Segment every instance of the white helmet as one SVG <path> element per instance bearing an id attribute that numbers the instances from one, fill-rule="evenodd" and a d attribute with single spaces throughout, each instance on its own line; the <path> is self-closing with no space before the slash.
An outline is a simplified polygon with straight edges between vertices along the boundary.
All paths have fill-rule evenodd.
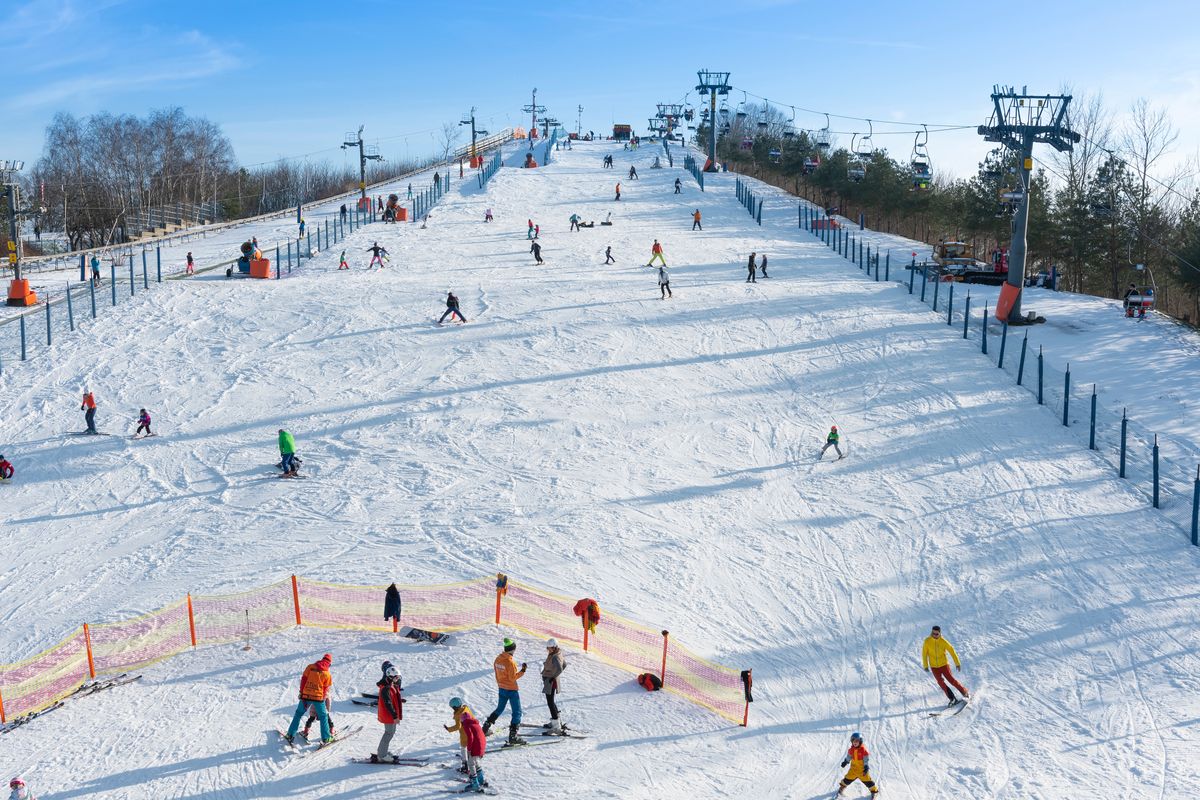
<path id="1" fill-rule="evenodd" d="M 395 666 L 389 665 L 384 672 L 384 676 L 390 679 L 399 677 L 399 671 Z"/>
<path id="2" fill-rule="evenodd" d="M 545 646 L 548 649 L 555 649 L 559 647 L 557 640 L 554 638 L 550 638 L 546 641 Z"/>

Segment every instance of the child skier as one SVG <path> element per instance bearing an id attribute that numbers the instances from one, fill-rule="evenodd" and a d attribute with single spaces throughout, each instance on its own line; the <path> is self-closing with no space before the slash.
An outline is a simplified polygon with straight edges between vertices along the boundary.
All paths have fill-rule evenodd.
<path id="1" fill-rule="evenodd" d="M 332 655 L 326 652 L 321 659 L 308 666 L 303 673 L 300 683 L 299 701 L 290 726 L 284 737 L 289 743 L 293 743 L 302 718 L 309 709 L 315 710 L 321 726 L 322 745 L 330 744 L 333 740 L 325 705 L 325 700 L 331 686 L 332 680 L 330 672 Z"/>
<path id="2" fill-rule="evenodd" d="M 378 691 L 377 718 L 384 726 L 384 732 L 378 745 L 376 753 L 372 754 L 370 759 L 373 764 L 389 760 L 388 748 L 395 733 L 397 722 L 403 719 L 402 706 L 406 701 L 401 695 L 399 670 L 389 663 L 384 672 L 384 677 L 377 683 Z M 399 756 L 393 756 L 390 760 L 397 761 Z"/>
<path id="3" fill-rule="evenodd" d="M 491 728 L 497 719 L 511 702 L 512 712 L 507 745 L 518 745 L 525 744 L 526 740 L 519 738 L 518 731 L 522 716 L 520 696 L 517 682 L 526 672 L 527 664 L 523 663 L 518 671 L 512 654 L 516 651 L 516 643 L 507 637 L 503 641 L 503 652 L 495 658 L 493 666 L 498 689 L 498 707 L 490 713 L 482 727 L 484 735 L 490 735 Z"/>
<path id="4" fill-rule="evenodd" d="M 138 421 L 138 426 L 134 435 L 135 438 L 144 431 L 146 437 L 153 435 L 151 432 L 151 417 L 146 409 L 142 408 L 139 413 Z"/>
<path id="5" fill-rule="evenodd" d="M 693 214 L 693 225 L 692 230 L 694 231 L 698 229 L 702 231 L 701 218 L 701 213 L 699 209 L 696 209 Z"/>
<path id="6" fill-rule="evenodd" d="M 452 292 L 448 292 L 446 303 L 447 309 L 437 323 L 441 325 L 448 316 L 455 315 L 463 323 L 468 322 L 462 314 L 459 307 L 459 300 Z"/>
<path id="7" fill-rule="evenodd" d="M 580 231 L 579 224 L 581 220 L 578 214 L 573 214 L 569 217 L 570 227 L 570 231 Z"/>
<path id="8" fill-rule="evenodd" d="M 562 734 L 563 730 L 559 717 L 559 711 L 555 701 L 555 697 L 558 690 L 558 679 L 567 666 L 557 642 L 553 637 L 546 641 L 547 656 L 541 671 L 541 676 L 543 680 L 543 690 L 551 717 L 549 728 L 551 734 Z"/>
<path id="9" fill-rule="evenodd" d="M 605 254 L 606 258 L 605 264 L 615 263 L 615 259 L 612 257 L 611 250 L 611 246 L 606 246 Z"/>
<path id="10" fill-rule="evenodd" d="M 97 255 L 93 255 L 90 263 L 92 275 L 92 281 L 95 286 L 101 285 L 100 261 Z"/>
<path id="11" fill-rule="evenodd" d="M 459 732 L 459 737 L 461 764 L 458 771 L 469 774 L 470 762 L 468 747 L 469 743 L 466 728 L 463 724 L 464 715 L 473 717 L 473 713 L 469 707 L 460 697 L 455 696 L 450 699 L 449 703 L 454 715 L 454 726 L 443 725 L 444 729 L 448 732 Z"/>
<path id="12" fill-rule="evenodd" d="M 674 194 L 681 194 L 681 189 L 682 184 L 680 178 L 676 178 L 674 184 Z"/>
<path id="13" fill-rule="evenodd" d="M 313 703 L 308 704 L 308 716 L 305 721 L 301 734 L 306 740 L 310 740 L 310 734 L 312 726 L 318 719 L 318 715 Z M 323 705 L 329 726 L 330 735 L 334 737 L 336 730 L 336 726 L 331 711 L 331 697 L 327 694 Z"/>
<path id="14" fill-rule="evenodd" d="M 544 262 L 541 256 L 541 247 L 538 241 L 534 240 L 532 243 L 530 252 L 534 254 L 536 260 L 536 264 L 540 265 L 544 263 Z"/>
<path id="15" fill-rule="evenodd" d="M 532 239 L 534 236 L 534 225 L 533 221 L 529 218 L 528 223 L 527 235 L 527 239 Z"/>
<path id="16" fill-rule="evenodd" d="M 925 671 L 931 670 L 939 686 L 948 698 L 948 706 L 954 706 L 960 701 L 946 684 L 950 684 L 962 694 L 962 702 L 967 702 L 970 697 L 970 692 L 953 677 L 948 664 L 947 653 L 953 659 L 956 669 L 961 670 L 961 663 L 953 646 L 941 636 L 940 626 L 932 626 L 930 636 L 925 639 L 922 649 L 922 666 Z"/>
<path id="17" fill-rule="evenodd" d="M 372 247 L 367 248 L 366 251 L 374 253 L 368 267 L 369 270 L 378 261 L 380 268 L 383 268 L 384 264 L 383 258 L 388 255 L 388 251 L 384 248 L 380 246 L 375 242 Z"/>
<path id="18" fill-rule="evenodd" d="M 485 223 L 489 223 L 493 221 L 493 213 L 491 208 L 487 208 L 485 212 Z"/>
<path id="19" fill-rule="evenodd" d="M 192 253 L 188 251 L 186 258 L 186 274 L 190 275 L 194 274 L 194 261 Z"/>
<path id="20" fill-rule="evenodd" d="M 615 200 L 618 201 L 621 199 L 621 185 L 619 181 L 615 187 Z"/>
<path id="21" fill-rule="evenodd" d="M 98 432 L 95 426 L 96 402 L 91 391 L 85 389 L 80 409 L 85 411 L 85 419 L 87 427 L 86 433 L 93 434 L 97 434 Z"/>
<path id="22" fill-rule="evenodd" d="M 839 442 L 840 437 L 838 431 L 837 426 L 833 424 L 827 436 L 827 440 L 820 453 L 819 460 L 823 457 L 826 451 L 832 446 L 837 453 L 839 459 L 843 457 L 843 453 L 840 449 Z"/>
<path id="23" fill-rule="evenodd" d="M 533 235 L 534 241 L 538 239 L 540 235 L 540 224 L 535 224 L 534 227 Z"/>
<path id="24" fill-rule="evenodd" d="M 344 249 L 341 253 L 340 257 L 339 262 L 338 270 L 349 270 L 350 268 L 346 259 L 346 250 Z"/>
<path id="25" fill-rule="evenodd" d="M 278 429 L 278 442 L 281 458 L 280 467 L 283 471 L 282 477 L 296 477 L 299 466 L 296 456 L 294 437 L 290 433 L 283 429 Z"/>
<path id="26" fill-rule="evenodd" d="M 4 456 L 0 453 L 0 480 L 7 480 L 12 479 L 15 473 L 14 467 L 10 462 L 6 460 Z"/>
<path id="27" fill-rule="evenodd" d="M 484 787 L 488 785 L 481 766 L 480 761 L 486 752 L 486 736 L 478 721 L 468 712 L 464 712 L 460 718 L 462 729 L 466 736 L 467 742 L 467 772 L 470 781 L 468 789 L 480 793 L 484 792 Z"/>
<path id="28" fill-rule="evenodd" d="M 851 785 L 854 781 L 859 780 L 867 787 L 872 795 L 878 794 L 879 790 L 869 773 L 869 753 L 864 744 L 862 736 L 858 731 L 851 734 L 851 746 L 847 749 L 847 754 L 841 763 L 842 768 L 850 767 L 848 771 L 841 781 L 837 792 L 838 796 L 842 795 L 847 787 Z"/>
<path id="29" fill-rule="evenodd" d="M 748 276 L 746 282 L 756 282 L 756 262 L 755 264 L 756 253 L 752 252 L 749 257 L 747 268 L 748 268 Z"/>
<path id="30" fill-rule="evenodd" d="M 306 222 L 301 218 L 299 225 L 298 239 L 302 239 L 304 237 L 306 228 Z"/>
<path id="31" fill-rule="evenodd" d="M 28 788 L 22 777 L 16 776 L 10 782 L 10 786 L 11 792 L 9 800 L 38 800 Z"/>
<path id="32" fill-rule="evenodd" d="M 647 267 L 652 266 L 656 258 L 659 260 L 662 266 L 666 266 L 665 258 L 662 246 L 657 239 L 655 239 L 652 246 L 652 255 Z"/>
<path id="33" fill-rule="evenodd" d="M 661 295 L 660 299 L 665 299 L 673 296 L 669 284 L 669 275 L 665 266 L 658 267 L 658 283 Z"/>

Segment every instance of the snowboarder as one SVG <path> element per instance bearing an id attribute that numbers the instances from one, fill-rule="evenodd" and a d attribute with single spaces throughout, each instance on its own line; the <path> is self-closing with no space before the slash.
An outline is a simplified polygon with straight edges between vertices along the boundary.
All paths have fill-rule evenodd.
<path id="1" fill-rule="evenodd" d="M 7 480 L 12 479 L 15 473 L 14 467 L 10 462 L 6 460 L 4 456 L 0 453 L 0 480 Z"/>
<path id="2" fill-rule="evenodd" d="M 447 732 L 459 732 L 459 738 L 461 763 L 459 771 L 465 773 L 469 773 L 470 761 L 468 747 L 469 743 L 466 728 L 463 724 L 463 715 L 469 715 L 473 717 L 473 713 L 468 705 L 458 696 L 450 698 L 449 703 L 454 715 L 454 726 L 442 725 Z"/>
<path id="3" fill-rule="evenodd" d="M 99 257 L 94 254 L 90 262 L 92 274 L 92 281 L 94 285 L 98 286 L 101 284 L 100 263 Z"/>
<path id="4" fill-rule="evenodd" d="M 192 253 L 189 251 L 186 257 L 186 274 L 190 275 L 194 274 L 194 261 Z M 97 266 L 98 268 L 98 261 Z"/>
<path id="5" fill-rule="evenodd" d="M 372 763 L 384 762 L 389 759 L 388 749 L 395 733 L 397 722 L 403 719 L 402 705 L 407 701 L 401 695 L 399 670 L 389 663 L 384 672 L 383 678 L 377 682 L 378 691 L 377 720 L 384 725 L 384 732 L 378 745 L 376 753 L 372 754 L 370 759 Z"/>
<path id="6" fill-rule="evenodd" d="M 767 254 L 762 254 L 759 265 L 759 269 L 762 275 L 762 277 L 767 278 L 769 277 L 767 273 Z"/>
<path id="7" fill-rule="evenodd" d="M 551 718 L 549 729 L 551 733 L 562 734 L 562 726 L 559 717 L 559 712 L 555 699 L 558 688 L 558 679 L 566 667 L 566 662 L 555 638 L 551 638 L 546 641 L 547 656 L 541 671 L 541 676 L 543 680 L 543 690 Z"/>
<path id="8" fill-rule="evenodd" d="M 341 253 L 340 257 L 339 262 L 338 270 L 349 270 L 350 268 L 346 259 L 346 250 L 344 249 Z"/>
<path id="9" fill-rule="evenodd" d="M 151 416 L 145 408 L 141 408 L 137 419 L 138 425 L 134 435 L 136 437 L 144 431 L 146 437 L 153 435 L 151 431 Z"/>
<path id="10" fill-rule="evenodd" d="M 514 745 L 525 744 L 525 740 L 519 738 L 518 731 L 522 716 L 520 696 L 517 682 L 526 672 L 527 664 L 523 663 L 518 671 L 512 654 L 516 651 L 516 643 L 506 637 L 503 641 L 503 652 L 495 658 L 493 666 L 498 689 L 498 707 L 490 713 L 482 727 L 485 736 L 490 735 L 491 727 L 511 702 L 512 710 L 507 743 Z"/>
<path id="11" fill-rule="evenodd" d="M 294 477 L 297 475 L 299 466 L 297 462 L 296 455 L 294 437 L 290 433 L 283 429 L 278 429 L 278 444 L 281 455 L 280 468 L 283 470 L 282 477 Z"/>
<path id="12" fill-rule="evenodd" d="M 569 219 L 571 231 L 580 231 L 579 224 L 581 220 L 578 214 L 572 214 Z"/>
<path id="13" fill-rule="evenodd" d="M 660 261 L 662 266 L 666 266 L 665 258 L 662 246 L 657 239 L 655 239 L 652 246 L 652 255 L 647 267 L 652 266 L 656 258 Z"/>
<path id="14" fill-rule="evenodd" d="M 838 796 L 843 795 L 845 789 L 857 780 L 862 782 L 869 790 L 872 795 L 878 794 L 879 790 L 869 773 L 869 753 L 865 747 L 862 736 L 858 731 L 851 734 L 851 744 L 841 764 L 843 768 L 850 767 L 842 780 L 837 791 Z"/>
<path id="15" fill-rule="evenodd" d="M 85 388 L 80 409 L 85 411 L 85 419 L 87 426 L 86 432 L 90 434 L 97 434 L 98 432 L 95 426 L 96 403 L 93 393 Z"/>
<path id="16" fill-rule="evenodd" d="M 331 743 L 333 739 L 325 704 L 325 700 L 332 683 L 330 669 L 332 661 L 332 655 L 326 652 L 321 659 L 306 667 L 300 682 L 299 702 L 288 730 L 284 737 L 289 743 L 293 742 L 299 728 L 301 719 L 310 708 L 315 712 L 321 726 L 322 745 Z"/>
<path id="17" fill-rule="evenodd" d="M 374 242 L 373 246 L 366 249 L 368 252 L 372 252 L 373 256 L 368 266 L 368 270 L 377 262 L 379 263 L 381 270 L 384 266 L 384 257 L 389 255 L 386 248 L 379 246 L 378 242 Z"/>
<path id="18" fill-rule="evenodd" d="M 681 179 L 677 177 L 674 182 L 674 194 L 680 194 L 682 185 Z"/>
<path id="19" fill-rule="evenodd" d="M 749 257 L 748 266 L 748 276 L 746 282 L 756 282 L 756 262 L 755 264 L 756 253 L 752 252 Z"/>
<path id="20" fill-rule="evenodd" d="M 606 258 L 605 264 L 615 263 L 615 259 L 612 257 L 611 250 L 611 246 L 606 246 L 605 254 Z"/>
<path id="21" fill-rule="evenodd" d="M 486 751 L 486 735 L 479 723 L 471 713 L 465 711 L 458 717 L 467 741 L 467 772 L 470 781 L 469 789 L 482 793 L 484 788 L 487 784 L 480 762 Z"/>
<path id="22" fill-rule="evenodd" d="M 948 663 L 947 654 L 954 660 L 956 670 L 961 671 L 961 663 L 953 646 L 941 636 L 940 626 L 932 626 L 930 636 L 925 639 L 922 649 L 922 665 L 924 670 L 932 672 L 939 686 L 948 698 L 948 705 L 953 706 L 960 702 L 946 683 L 949 683 L 962 694 L 962 702 L 967 702 L 970 696 L 969 692 L 951 673 Z"/>
<path id="23" fill-rule="evenodd" d="M 830 430 L 827 436 L 827 440 L 820 453 L 819 460 L 823 457 L 826 451 L 832 446 L 837 453 L 840 460 L 844 455 L 840 449 L 839 442 L 840 437 L 836 425 L 832 425 Z"/>
<path id="24" fill-rule="evenodd" d="M 615 200 L 618 201 L 621 199 L 621 185 L 619 181 L 615 187 Z"/>
<path id="25" fill-rule="evenodd" d="M 665 266 L 660 266 L 658 269 L 658 283 L 662 297 L 659 299 L 665 299 L 674 295 L 672 295 L 669 283 L 669 274 Z"/>
<path id="26" fill-rule="evenodd" d="M 701 218 L 701 213 L 699 209 L 696 209 L 693 214 L 693 225 L 692 230 L 694 231 L 698 229 L 702 231 Z"/>
<path id="27" fill-rule="evenodd" d="M 491 208 L 487 208 L 485 212 L 485 223 L 489 223 L 493 221 L 493 213 Z"/>
<path id="28" fill-rule="evenodd" d="M 438 325 L 442 324 L 447 316 L 456 315 L 462 323 L 468 322 L 462 314 L 459 307 L 459 300 L 452 292 L 448 292 L 446 303 L 447 309 L 439 320 Z"/>
<path id="29" fill-rule="evenodd" d="M 528 223 L 527 234 L 527 239 L 532 239 L 534 236 L 534 225 L 533 221 L 529 218 Z"/>
<path id="30" fill-rule="evenodd" d="M 9 800 L 38 800 L 28 788 L 22 777 L 16 776 L 10 782 L 10 786 L 11 792 Z"/>
<path id="31" fill-rule="evenodd" d="M 639 179 L 635 166 L 631 165 L 629 170 L 628 179 L 635 180 Z"/>
<path id="32" fill-rule="evenodd" d="M 544 263 L 540 253 L 541 253 L 541 247 L 538 241 L 534 240 L 532 243 L 530 252 L 534 254 L 537 264 L 540 265 Z"/>

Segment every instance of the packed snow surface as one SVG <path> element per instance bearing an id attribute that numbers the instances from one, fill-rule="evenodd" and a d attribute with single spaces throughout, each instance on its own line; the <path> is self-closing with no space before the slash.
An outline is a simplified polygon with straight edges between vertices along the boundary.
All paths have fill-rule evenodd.
<path id="1" fill-rule="evenodd" d="M 538 170 L 503 169 L 485 190 L 460 182 L 421 225 L 371 225 L 344 242 L 353 270 L 336 272 L 340 244 L 280 281 L 231 280 L 215 274 L 146 291 L 0 378 L 5 455 L 17 464 L 17 480 L 0 487 L 6 556 L 0 572 L 0 644 L 13 661 L 51 644 L 80 623 L 123 619 L 183 597 L 251 588 L 294 574 L 343 583 L 437 583 L 504 571 L 571 597 L 595 596 L 604 608 L 663 628 L 704 656 L 756 676 L 749 728 L 738 727 L 669 693 L 644 694 L 628 675 L 572 650 L 562 693 L 563 716 L 591 738 L 484 757 L 487 778 L 504 796 L 577 798 L 824 797 L 833 794 L 850 731 L 864 732 L 875 778 L 888 798 L 1173 797 L 1200 784 L 1200 637 L 1194 624 L 1200 559 L 1181 531 L 962 336 L 895 283 L 874 282 L 796 226 L 795 202 L 769 193 L 761 228 L 733 199 L 733 175 L 709 176 L 704 194 L 682 169 L 650 169 L 659 147 L 633 151 L 581 144 Z M 469 632 L 439 650 L 383 635 L 301 629 L 240 646 L 202 648 L 145 670 L 140 682 L 79 700 L 0 739 L 0 771 L 23 773 L 41 798 L 439 797 L 462 785 L 438 765 L 455 757 L 447 697 L 461 692 L 482 716 L 495 702 L 490 666 L 504 629 Z M 285 756 L 274 729 L 287 724 L 302 668 L 325 651 L 334 653 L 334 721 L 365 730 L 316 757 Z M 375 682 L 382 659 L 396 661 L 411 688 L 394 750 L 432 756 L 431 768 L 362 767 L 346 760 L 371 752 L 380 730 L 373 711 L 348 700 Z M 959 650 L 975 701 L 956 718 L 930 718 L 945 700 L 920 665 L 920 644 L 934 623 Z M 294 432 L 308 481 L 276 480 L 276 429 Z M 655 237 L 666 250 L 674 299 L 662 300 L 647 261 Z M 77 437 L 83 388 L 96 392 L 102 437 Z M 436 326 L 447 289 L 459 295 L 469 324 Z M 848 458 L 816 460 L 830 424 L 840 428 Z M 522 686 L 528 721 L 547 719 L 534 674 Z M 158 438 L 129 440 L 138 408 L 151 409 Z M 745 283 L 749 252 L 768 253 L 771 277 Z M 545 266 L 535 266 L 526 236 L 526 219 L 540 223 Z M 518 661 L 540 664 L 542 643 L 519 635 Z M 384 270 L 365 271 L 374 240 L 392 252 Z M 598 225 L 569 233 L 572 212 Z"/>

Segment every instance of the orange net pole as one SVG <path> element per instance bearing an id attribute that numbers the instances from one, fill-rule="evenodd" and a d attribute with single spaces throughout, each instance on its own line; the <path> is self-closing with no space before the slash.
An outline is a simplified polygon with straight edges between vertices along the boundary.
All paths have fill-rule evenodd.
<path id="1" fill-rule="evenodd" d="M 95 670 L 91 638 L 88 624 L 84 622 L 83 628 L 90 678 L 95 679 L 96 675 Z"/>
<path id="2" fill-rule="evenodd" d="M 583 649 L 586 653 L 588 651 L 589 643 L 589 630 L 585 614 L 584 618 L 583 627 Z"/>
<path id="3" fill-rule="evenodd" d="M 393 633 L 398 633 L 398 617 L 394 617 L 393 620 Z"/>
<path id="4" fill-rule="evenodd" d="M 0 695 L 0 723 L 5 723 L 7 722 L 4 710 L 3 697 L 1 692 Z"/>
<path id="5" fill-rule="evenodd" d="M 187 604 L 189 625 L 191 646 L 195 648 L 197 643 L 194 614 L 192 600 L 190 593 L 187 594 Z"/>
<path id="6" fill-rule="evenodd" d="M 302 625 L 299 594 L 297 577 L 293 574 L 291 577 L 295 616 L 295 622 L 297 626 Z"/>
<path id="7" fill-rule="evenodd" d="M 669 630 L 662 630 L 663 642 L 663 651 L 660 678 L 665 686 L 667 656 L 669 635 Z"/>

